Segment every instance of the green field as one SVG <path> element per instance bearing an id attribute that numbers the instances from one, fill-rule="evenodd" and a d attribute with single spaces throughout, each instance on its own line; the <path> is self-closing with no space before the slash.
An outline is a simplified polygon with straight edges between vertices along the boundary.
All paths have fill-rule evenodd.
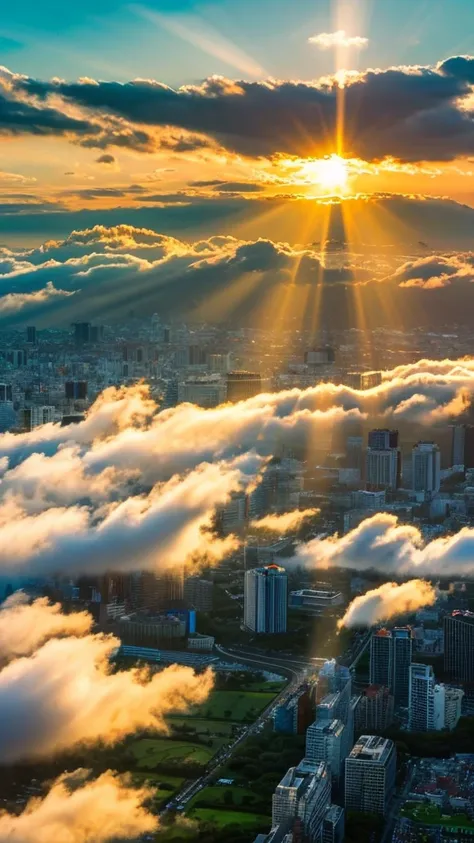
<path id="1" fill-rule="evenodd" d="M 162 764 L 168 764 L 172 767 L 173 763 L 194 763 L 206 766 L 215 753 L 213 749 L 191 742 L 170 740 L 165 738 L 145 738 L 138 740 L 131 745 L 131 750 L 136 760 L 138 769 L 153 769 Z"/>
<path id="2" fill-rule="evenodd" d="M 401 814 L 418 823 L 425 825 L 441 825 L 446 827 L 463 829 L 474 829 L 474 823 L 468 816 L 464 814 L 446 815 L 442 813 L 438 806 L 430 805 L 408 803 L 406 806 L 401 809 Z"/>
<path id="3" fill-rule="evenodd" d="M 211 806 L 219 809 L 230 810 L 243 807 L 251 808 L 260 801 L 258 796 L 250 790 L 243 787 L 222 785 L 224 786 L 210 786 L 205 788 L 197 794 L 190 802 L 188 808 L 188 812 L 198 809 L 205 806 Z"/>
<path id="4" fill-rule="evenodd" d="M 271 816 L 259 815 L 247 812 L 213 809 L 199 809 L 197 808 L 189 815 L 194 819 L 199 821 L 212 823 L 222 829 L 229 825 L 236 825 L 240 828 L 247 828 L 255 834 L 260 831 L 264 832 L 268 832 L 271 824 Z"/>
<path id="5" fill-rule="evenodd" d="M 166 722 L 171 728 L 184 726 L 194 730 L 196 734 L 202 735 L 205 738 L 215 736 L 227 738 L 231 736 L 233 732 L 233 725 L 232 721 L 207 719 L 195 717 L 179 716 L 166 717 Z"/>
<path id="6" fill-rule="evenodd" d="M 253 691 L 231 691 L 217 690 L 212 692 L 208 700 L 198 709 L 200 716 L 206 719 L 235 721 L 242 722 L 254 720 L 264 708 L 270 704 L 275 695 L 274 691 L 269 692 Z"/>

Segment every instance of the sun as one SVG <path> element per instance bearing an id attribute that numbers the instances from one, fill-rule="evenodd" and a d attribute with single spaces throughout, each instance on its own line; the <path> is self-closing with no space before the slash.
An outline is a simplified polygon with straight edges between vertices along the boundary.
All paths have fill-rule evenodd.
<path id="1" fill-rule="evenodd" d="M 349 175 L 348 164 L 343 158 L 336 154 L 332 154 L 321 159 L 316 159 L 306 162 L 303 168 L 306 179 L 318 187 L 325 193 L 346 194 L 349 190 Z"/>

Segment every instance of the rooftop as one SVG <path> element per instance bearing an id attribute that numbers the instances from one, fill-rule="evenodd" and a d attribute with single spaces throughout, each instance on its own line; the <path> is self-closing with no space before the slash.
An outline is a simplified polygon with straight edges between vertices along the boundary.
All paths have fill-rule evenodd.
<path id="1" fill-rule="evenodd" d="M 381 764 L 385 764 L 390 754 L 394 747 L 393 741 L 378 736 L 362 735 L 354 746 L 349 756 L 350 759 L 363 760 L 374 762 Z"/>

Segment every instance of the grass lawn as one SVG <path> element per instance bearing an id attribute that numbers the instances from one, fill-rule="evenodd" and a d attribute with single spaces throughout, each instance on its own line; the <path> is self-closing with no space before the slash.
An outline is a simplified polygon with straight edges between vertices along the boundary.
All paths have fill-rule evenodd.
<path id="1" fill-rule="evenodd" d="M 467 815 L 463 814 L 443 815 L 440 809 L 436 806 L 429 806 L 422 804 L 419 805 L 402 807 L 401 813 L 416 822 L 428 825 L 440 825 L 450 827 L 474 829 L 474 824 Z"/>
<path id="2" fill-rule="evenodd" d="M 166 722 L 172 727 L 178 727 L 183 726 L 193 728 L 197 734 L 201 735 L 205 738 L 211 737 L 215 735 L 226 738 L 232 735 L 233 728 L 233 723 L 228 721 L 207 719 L 183 716 L 171 716 L 166 718 Z"/>
<path id="3" fill-rule="evenodd" d="M 238 811 L 211 809 L 197 809 L 190 813 L 191 818 L 201 821 L 209 822 L 220 828 L 233 824 L 246 829 L 255 833 L 268 831 L 271 824 L 271 817 L 257 814 Z"/>
<path id="4" fill-rule="evenodd" d="M 250 808 L 256 803 L 260 802 L 260 798 L 252 791 L 242 787 L 234 786 L 209 786 L 200 791 L 189 803 L 188 810 L 199 809 L 200 804 L 212 805 L 220 809 L 231 810 L 235 807 L 240 807 L 244 806 Z M 229 791 L 232 793 L 233 803 L 229 804 L 226 801 Z"/>
<path id="5" fill-rule="evenodd" d="M 199 709 L 200 716 L 209 719 L 221 719 L 241 722 L 254 720 L 263 709 L 270 704 L 275 694 L 274 692 L 246 691 L 229 691 L 217 690 L 212 692 L 209 698 Z"/>
<path id="6" fill-rule="evenodd" d="M 137 767 L 143 769 L 154 769 L 157 765 L 166 764 L 194 762 L 205 766 L 215 754 L 215 750 L 201 745 L 183 741 L 175 741 L 164 738 L 150 739 L 145 738 L 138 740 L 131 745 L 131 750 L 137 762 Z"/>

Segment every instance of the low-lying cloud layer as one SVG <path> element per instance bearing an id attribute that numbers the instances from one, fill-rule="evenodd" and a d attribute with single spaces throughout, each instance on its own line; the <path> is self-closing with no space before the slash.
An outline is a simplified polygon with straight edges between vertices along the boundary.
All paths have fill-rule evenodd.
<path id="1" fill-rule="evenodd" d="M 99 741 L 112 744 L 139 729 L 167 730 L 163 717 L 170 712 L 186 712 L 191 705 L 203 703 L 212 688 L 213 680 L 211 671 L 198 675 L 188 668 L 175 665 L 151 676 L 140 669 L 112 672 L 108 661 L 121 642 L 116 638 L 99 634 L 50 640 L 30 656 L 14 660 L 0 671 L 0 762 L 5 763 L 34 758 L 44 758 L 82 744 L 89 744 Z"/>
<path id="2" fill-rule="evenodd" d="M 73 773 L 62 775 L 54 781 L 45 797 L 32 799 L 19 816 L 5 811 L 0 813 L 0 843 L 51 843 L 55 841 L 63 843 L 106 843 L 120 839 L 127 839 L 155 831 L 159 821 L 142 805 L 154 793 L 145 787 L 133 789 L 126 778 L 110 771 L 105 772 L 95 780 L 85 782 L 85 771 L 78 770 Z"/>
<path id="3" fill-rule="evenodd" d="M 293 562 L 310 568 L 323 569 L 333 566 L 359 570 L 374 569 L 385 575 L 412 576 L 421 577 L 472 574 L 474 570 L 474 529 L 466 527 L 454 534 L 425 542 L 420 532 L 415 526 L 398 523 L 397 517 L 389 513 L 379 513 L 361 522 L 359 526 L 345 535 L 326 538 L 316 538 L 305 544 L 299 545 Z"/>
<path id="4" fill-rule="evenodd" d="M 60 604 L 50 604 L 47 598 L 38 598 L 32 604 L 25 593 L 17 591 L 0 606 L 0 660 L 29 655 L 49 639 L 64 636 L 81 636 L 90 632 L 93 621 L 92 617 L 86 612 L 74 612 L 67 615 L 63 613 Z"/>
<path id="5" fill-rule="evenodd" d="M 348 607 L 342 619 L 338 621 L 338 627 L 372 626 L 382 621 L 387 621 L 400 615 L 413 612 L 423 607 L 434 604 L 436 597 L 436 591 L 431 584 L 423 580 L 417 579 L 400 584 L 388 582 L 355 598 Z"/>
<path id="6" fill-rule="evenodd" d="M 250 526 L 255 529 L 263 529 L 279 533 L 284 533 L 288 531 L 297 529 L 306 520 L 318 514 L 319 509 L 308 509 L 304 510 L 297 510 L 279 514 L 270 514 L 258 519 L 252 521 Z"/>

